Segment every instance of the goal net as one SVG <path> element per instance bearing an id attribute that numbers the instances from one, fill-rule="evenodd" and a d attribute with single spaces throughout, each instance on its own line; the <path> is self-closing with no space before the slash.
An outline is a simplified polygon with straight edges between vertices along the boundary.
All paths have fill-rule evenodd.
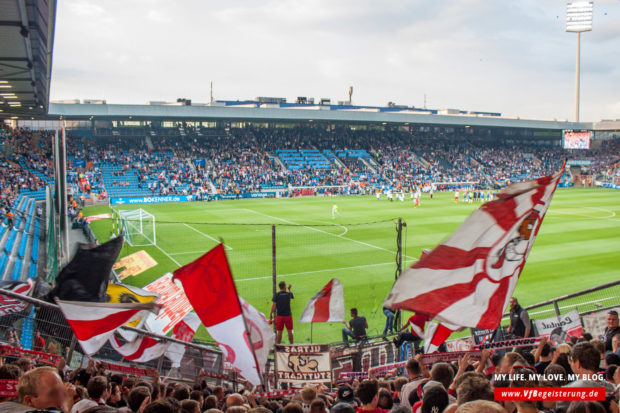
<path id="1" fill-rule="evenodd" d="M 122 210 L 116 211 L 114 222 L 115 230 L 120 232 L 123 236 L 125 241 L 132 246 L 145 246 L 156 245 L 156 240 L 155 217 L 143 209 L 135 210 Z"/>

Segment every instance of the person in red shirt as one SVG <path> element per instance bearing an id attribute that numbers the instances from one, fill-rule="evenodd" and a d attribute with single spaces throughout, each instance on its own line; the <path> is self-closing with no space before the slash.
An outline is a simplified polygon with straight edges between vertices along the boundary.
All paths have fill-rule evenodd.
<path id="1" fill-rule="evenodd" d="M 362 406 L 356 408 L 356 413 L 386 413 L 387 410 L 377 407 L 379 399 L 378 384 L 376 380 L 363 380 L 360 384 L 357 390 L 357 397 L 361 400 Z"/>
<path id="2" fill-rule="evenodd" d="M 39 332 L 37 331 L 34 336 L 33 350 L 38 351 L 45 351 L 45 341 Z"/>
<path id="3" fill-rule="evenodd" d="M 429 321 L 428 317 L 423 315 L 418 314 L 414 314 L 408 319 L 407 323 L 402 326 L 397 337 L 393 341 L 398 349 L 405 341 L 409 341 L 414 343 L 415 350 L 417 351 L 419 347 L 419 344 L 422 340 L 426 322 Z M 404 331 L 410 326 L 410 332 Z"/>

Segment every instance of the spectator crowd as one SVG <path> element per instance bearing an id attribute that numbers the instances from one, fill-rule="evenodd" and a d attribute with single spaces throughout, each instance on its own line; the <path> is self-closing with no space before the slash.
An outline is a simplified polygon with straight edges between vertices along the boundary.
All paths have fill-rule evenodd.
<path id="1" fill-rule="evenodd" d="M 18 380 L 16 395 L 1 398 L 0 412 L 34 412 L 57 411 L 77 413 L 92 412 L 190 413 L 438 413 L 492 412 L 523 413 L 535 412 L 600 413 L 618 411 L 618 391 L 620 383 L 620 333 L 613 334 L 611 348 L 604 342 L 584 333 L 581 337 L 555 346 L 543 338 L 535 347 L 519 347 L 505 353 L 483 350 L 480 359 L 474 362 L 467 353 L 455 362 L 438 361 L 430 365 L 423 363 L 422 353 L 408 360 L 404 369 L 387 372 L 382 378 L 370 368 L 367 380 L 336 381 L 330 385 L 309 385 L 280 394 L 267 392 L 262 393 L 246 384 L 241 391 L 234 391 L 228 384 L 214 385 L 202 369 L 192 384 L 161 378 L 156 372 L 146 378 L 108 372 L 91 359 L 86 368 L 68 369 L 62 358 L 56 366 L 36 367 L 31 359 L 4 357 L 0 369 L 0 380 Z M 554 401 L 553 397 L 543 401 L 525 400 L 518 401 L 504 400 L 498 394 L 525 388 L 543 391 L 553 389 L 576 390 L 595 387 L 604 389 L 605 401 Z M 538 379 L 529 373 L 537 373 L 553 379 Z"/>

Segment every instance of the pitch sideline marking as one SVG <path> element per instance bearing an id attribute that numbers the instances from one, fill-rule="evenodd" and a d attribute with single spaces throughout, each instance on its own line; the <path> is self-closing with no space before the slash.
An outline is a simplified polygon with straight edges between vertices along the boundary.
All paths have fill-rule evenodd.
<path id="1" fill-rule="evenodd" d="M 174 256 L 177 255 L 199 254 L 203 254 L 207 252 L 208 251 L 202 250 L 198 251 L 193 251 L 183 252 L 171 253 L 169 254 Z"/>
<path id="2" fill-rule="evenodd" d="M 245 210 L 261 215 L 274 219 L 276 219 L 290 224 L 299 226 L 318 232 L 346 240 L 373 248 L 381 250 L 386 251 L 392 254 L 396 254 L 396 252 L 387 249 L 382 247 L 356 240 L 346 237 L 338 235 L 312 227 L 300 224 L 281 218 L 262 213 L 251 209 L 245 208 L 237 208 L 240 209 Z M 414 259 L 416 258 L 409 256 L 403 254 L 403 257 Z"/>
<path id="3" fill-rule="evenodd" d="M 201 231 L 187 224 L 184 224 L 185 226 L 202 235 L 205 237 L 214 241 L 217 243 L 220 243 L 220 240 L 217 239 L 208 235 Z M 233 250 L 233 248 L 225 244 L 224 245 L 225 249 L 232 250 Z"/>
<path id="4" fill-rule="evenodd" d="M 324 272 L 344 270 L 360 268 L 379 266 L 394 264 L 394 262 L 385 262 L 387 263 L 367 264 L 354 266 L 334 268 L 308 271 L 292 273 L 280 274 L 276 275 L 279 277 L 287 277 L 297 275 L 303 275 Z M 250 281 L 264 279 L 271 279 L 272 277 L 270 274 L 269 276 L 253 277 L 252 278 L 236 279 L 235 282 Z M 416 261 L 416 259 L 410 259 L 403 262 L 411 262 Z"/>
<path id="5" fill-rule="evenodd" d="M 316 220 L 316 222 L 327 223 L 331 224 L 335 226 L 338 226 L 344 229 L 344 230 L 345 231 L 340 234 L 333 234 L 339 237 L 341 237 L 344 235 L 348 233 L 348 228 L 343 225 L 335 223 L 325 222 L 327 221 Z"/>

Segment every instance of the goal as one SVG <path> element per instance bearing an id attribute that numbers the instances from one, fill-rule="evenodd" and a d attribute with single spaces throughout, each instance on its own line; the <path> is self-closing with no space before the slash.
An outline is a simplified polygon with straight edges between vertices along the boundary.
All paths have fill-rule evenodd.
<path id="1" fill-rule="evenodd" d="M 132 246 L 145 246 L 156 245 L 156 239 L 155 216 L 142 209 L 135 210 L 122 210 L 116 211 L 114 222 L 115 229 L 120 231 L 127 243 Z"/>

